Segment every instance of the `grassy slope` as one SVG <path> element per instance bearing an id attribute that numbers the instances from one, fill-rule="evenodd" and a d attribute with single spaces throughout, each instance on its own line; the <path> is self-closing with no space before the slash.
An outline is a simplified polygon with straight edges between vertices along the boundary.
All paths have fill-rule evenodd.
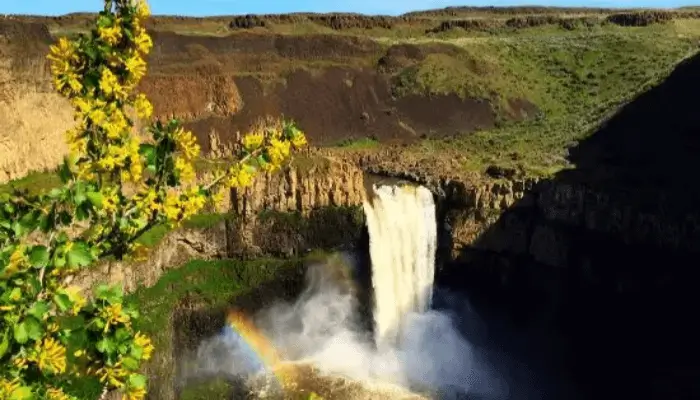
<path id="1" fill-rule="evenodd" d="M 261 259 L 253 261 L 243 262 L 231 260 L 210 261 L 192 260 L 181 268 L 167 272 L 153 287 L 140 289 L 128 297 L 128 301 L 135 303 L 142 312 L 140 324 L 137 328 L 151 337 L 158 352 L 162 354 L 173 354 L 172 344 L 171 317 L 174 311 L 181 307 L 187 307 L 195 303 L 200 307 L 213 307 L 229 305 L 238 296 L 265 282 L 273 281 L 283 270 L 300 267 L 304 260 L 297 259 L 285 260 Z M 217 382 L 209 382 L 185 391 L 182 398 L 187 399 L 224 398 L 220 396 L 230 390 L 228 385 Z M 81 380 L 67 388 L 81 399 L 94 399 L 99 397 L 100 387 L 98 383 L 90 380 Z M 150 365 L 151 372 L 159 375 L 173 372 L 170 365 L 160 365 L 156 362 Z M 182 298 L 188 298 L 188 304 L 183 304 Z"/>
<path id="2" fill-rule="evenodd" d="M 496 35 L 478 40 L 465 38 L 443 39 L 469 49 L 490 60 L 503 71 L 503 79 L 540 108 L 543 117 L 528 122 L 505 124 L 496 129 L 463 136 L 451 141 L 426 141 L 415 147 L 417 152 L 428 153 L 454 149 L 465 158 L 464 168 L 482 170 L 488 165 L 498 165 L 521 168 L 533 174 L 546 175 L 566 166 L 566 147 L 589 134 L 601 119 L 617 107 L 665 77 L 679 61 L 695 52 L 700 31 L 700 20 L 677 20 L 667 24 L 641 28 L 623 28 L 615 26 L 596 27 L 590 30 L 567 31 L 550 27 L 523 30 L 514 35 Z"/>

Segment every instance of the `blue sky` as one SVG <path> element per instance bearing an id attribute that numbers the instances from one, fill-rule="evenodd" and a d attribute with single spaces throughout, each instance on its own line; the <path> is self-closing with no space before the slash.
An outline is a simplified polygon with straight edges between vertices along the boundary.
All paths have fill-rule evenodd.
<path id="1" fill-rule="evenodd" d="M 551 0 L 545 3 L 523 0 L 494 1 L 482 0 L 473 1 L 445 0 L 149 0 L 153 13 L 158 14 L 199 16 L 216 15 L 301 12 L 352 12 L 395 15 L 414 10 L 438 8 L 454 5 L 495 6 L 534 4 L 557 6 L 621 7 L 649 7 L 662 8 L 692 5 L 693 0 L 619 0 L 615 1 L 595 0 L 589 1 Z M 0 0 L 0 13 L 15 14 L 59 15 L 73 12 L 100 11 L 102 0 Z M 695 5 L 700 3 L 695 0 Z"/>

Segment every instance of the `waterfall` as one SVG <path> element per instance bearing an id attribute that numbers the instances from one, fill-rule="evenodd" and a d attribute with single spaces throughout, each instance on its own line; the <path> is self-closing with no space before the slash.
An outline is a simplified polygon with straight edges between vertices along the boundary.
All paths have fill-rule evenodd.
<path id="1" fill-rule="evenodd" d="M 374 289 L 374 313 L 375 341 L 379 348 L 397 345 L 402 326 L 403 319 L 411 312 L 424 312 L 430 307 L 434 279 L 437 232 L 435 206 L 431 191 L 421 186 L 417 187 L 405 185 L 398 186 L 374 185 L 370 200 L 364 202 L 363 206 L 365 211 L 370 240 L 370 253 L 372 268 L 372 285 Z"/>

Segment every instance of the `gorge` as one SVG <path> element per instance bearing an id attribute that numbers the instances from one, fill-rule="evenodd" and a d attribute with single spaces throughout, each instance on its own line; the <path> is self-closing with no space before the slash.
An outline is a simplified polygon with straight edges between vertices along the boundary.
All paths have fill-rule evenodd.
<path id="1" fill-rule="evenodd" d="M 231 305 L 255 316 L 275 303 L 320 305 L 302 296 L 307 278 L 339 280 L 350 270 L 360 274 L 361 287 L 371 287 L 370 259 L 405 259 L 405 252 L 376 243 L 379 224 L 364 207 L 375 182 L 394 178 L 429 189 L 435 208 L 435 288 L 432 311 L 448 309 L 471 350 L 484 347 L 488 363 L 498 366 L 495 387 L 539 399 L 537 389 L 567 398 L 571 389 L 583 398 L 691 398 L 698 395 L 698 329 L 694 323 L 700 230 L 696 170 L 700 121 L 697 106 L 700 26 L 695 11 L 669 11 L 669 15 L 618 10 L 460 9 L 382 19 L 353 16 L 266 16 L 259 19 L 157 17 L 150 21 L 156 44 L 143 90 L 153 99 L 158 118 L 179 117 L 194 131 L 207 154 L 199 174 L 226 157 L 235 138 L 266 116 L 290 115 L 307 131 L 313 149 L 299 156 L 280 173 L 264 175 L 249 188 L 229 193 L 225 207 L 171 232 L 155 232 L 149 260 L 131 263 L 109 261 L 73 280 L 85 288 L 103 281 L 121 284 L 147 312 L 148 330 L 156 336 L 158 352 L 149 367 L 152 399 L 211 398 L 210 387 L 180 387 L 180 362 L 194 352 L 203 339 L 217 335 Z M 49 189 L 54 182 L 46 174 L 66 152 L 62 132 L 72 124 L 70 107 L 52 93 L 44 59 L 47 47 L 57 36 L 82 32 L 92 16 L 75 15 L 54 18 L 9 16 L 0 20 L 0 173 L 0 181 L 31 189 Z M 567 388 L 525 387 L 535 376 L 552 378 Z M 369 308 L 368 293 L 358 293 L 359 308 Z M 354 254 L 354 261 L 328 257 L 327 253 Z M 428 314 L 429 322 L 440 326 L 443 314 Z M 442 374 L 460 380 L 460 367 Z M 486 399 L 505 395 L 476 389 Z M 341 298 L 351 290 L 343 286 L 333 293 Z M 330 268 L 332 277 L 310 273 Z M 347 394 L 357 387 L 340 385 Z M 323 366 L 336 372 L 342 365 Z"/>

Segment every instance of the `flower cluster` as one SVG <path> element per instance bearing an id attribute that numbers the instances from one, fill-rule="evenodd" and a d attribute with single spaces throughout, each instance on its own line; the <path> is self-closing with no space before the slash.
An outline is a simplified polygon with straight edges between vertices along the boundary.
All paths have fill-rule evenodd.
<path id="1" fill-rule="evenodd" d="M 90 296 L 77 287 L 65 287 L 68 276 L 107 257 L 143 256 L 143 248 L 136 244 L 139 237 L 159 224 L 177 225 L 201 211 L 209 202 L 218 200 L 227 188 L 249 186 L 258 171 L 278 170 L 290 154 L 306 144 L 304 135 L 293 123 L 280 121 L 263 124 L 241 139 L 227 167 L 216 171 L 212 182 L 198 183 L 196 164 L 200 156 L 200 148 L 194 135 L 181 127 L 178 121 L 153 121 L 141 135 L 135 133 L 135 117 L 146 121 L 153 117 L 154 108 L 144 94 L 135 90 L 147 71 L 147 56 L 154 45 L 144 26 L 150 12 L 145 0 L 104 0 L 105 5 L 90 33 L 71 40 L 62 37 L 50 50 L 51 70 L 55 89 L 72 103 L 77 125 L 65 134 L 70 153 L 58 170 L 63 186 L 35 197 L 23 192 L 0 194 L 0 399 L 34 399 L 67 400 L 76 398 L 61 382 L 86 376 L 97 379 L 108 389 L 119 389 L 127 400 L 143 400 L 147 387 L 146 378 L 138 372 L 155 350 L 149 338 L 137 329 L 139 311 L 127 304 L 119 287 L 98 286 Z"/>

